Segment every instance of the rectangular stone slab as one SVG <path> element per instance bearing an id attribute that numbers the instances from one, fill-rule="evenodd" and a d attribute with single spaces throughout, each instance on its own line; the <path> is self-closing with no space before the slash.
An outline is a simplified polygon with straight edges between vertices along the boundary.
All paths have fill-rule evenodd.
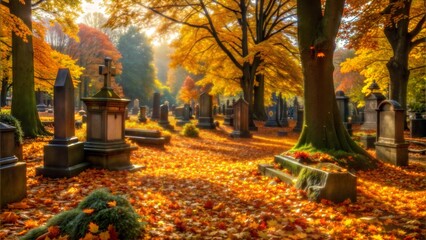
<path id="1" fill-rule="evenodd" d="M 157 130 L 153 130 L 135 129 L 125 129 L 125 135 L 128 136 L 146 137 L 151 138 L 160 138 L 161 136 L 161 132 Z"/>

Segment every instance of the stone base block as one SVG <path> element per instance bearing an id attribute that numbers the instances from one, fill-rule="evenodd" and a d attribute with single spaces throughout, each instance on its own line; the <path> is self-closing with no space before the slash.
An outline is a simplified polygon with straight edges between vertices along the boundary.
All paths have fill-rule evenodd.
<path id="1" fill-rule="evenodd" d="M 26 163 L 24 162 L 14 162 L 16 163 L 1 165 L 0 168 L 0 208 L 6 207 L 7 204 L 19 201 L 26 197 Z"/>
<path id="2" fill-rule="evenodd" d="M 104 169 L 111 170 L 127 170 L 134 171 L 140 169 L 144 167 L 131 164 L 130 159 L 130 152 L 137 149 L 137 147 L 132 147 L 129 145 L 122 142 L 116 143 L 104 143 L 90 142 L 86 142 L 84 146 L 85 160 L 91 164 L 91 167 Z"/>
<path id="3" fill-rule="evenodd" d="M 417 138 L 426 137 L 426 119 L 411 119 L 410 124 L 410 137 L 415 138 Z"/>
<path id="4" fill-rule="evenodd" d="M 251 138 L 252 136 L 252 134 L 248 131 L 242 131 L 234 130 L 230 135 L 231 137 L 236 138 Z"/>
<path id="5" fill-rule="evenodd" d="M 230 116 L 226 116 L 224 117 L 224 121 L 223 125 L 233 126 L 233 118 L 229 117 Z"/>
<path id="6" fill-rule="evenodd" d="M 364 122 L 361 126 L 361 130 L 377 130 L 377 122 Z"/>
<path id="7" fill-rule="evenodd" d="M 42 175 L 45 177 L 54 178 L 64 178 L 64 177 L 68 178 L 76 176 L 83 171 L 88 168 L 89 168 L 90 164 L 88 162 L 84 162 L 70 167 L 61 168 L 57 167 L 51 167 L 45 166 L 37 168 L 36 169 L 36 174 L 37 176 Z"/>
<path id="8" fill-rule="evenodd" d="M 174 130 L 174 126 L 173 126 L 168 122 L 165 123 L 159 122 L 159 124 L 162 128 L 170 130 Z"/>
<path id="9" fill-rule="evenodd" d="M 281 127 L 281 126 L 277 120 L 272 120 L 268 119 L 265 124 L 264 126 L 267 127 Z"/>
<path id="10" fill-rule="evenodd" d="M 360 137 L 360 141 L 363 145 L 363 147 L 367 149 L 374 148 L 375 148 L 376 137 L 375 136 L 365 135 Z"/>
<path id="11" fill-rule="evenodd" d="M 216 127 L 213 120 L 215 119 L 208 117 L 199 117 L 199 118 L 198 122 L 196 126 L 197 128 L 206 129 L 215 129 Z"/>
<path id="12" fill-rule="evenodd" d="M 394 144 L 377 142 L 375 143 L 376 149 L 376 157 L 380 160 L 393 164 L 397 166 L 407 166 L 409 161 L 408 160 L 408 148 L 409 144 L 407 143 Z"/>

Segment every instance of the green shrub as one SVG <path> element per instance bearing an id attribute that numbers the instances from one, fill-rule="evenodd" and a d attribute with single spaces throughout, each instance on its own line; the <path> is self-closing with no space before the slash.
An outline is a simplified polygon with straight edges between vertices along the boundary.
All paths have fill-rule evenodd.
<path id="1" fill-rule="evenodd" d="M 106 189 L 100 189 L 93 192 L 80 203 L 77 208 L 69 211 L 63 212 L 51 218 L 45 225 L 30 231 L 21 239 L 24 240 L 36 239 L 47 232 L 50 226 L 59 226 L 61 236 L 68 236 L 68 239 L 81 239 L 89 232 L 89 224 L 93 223 L 99 226 L 99 232 L 108 231 L 108 226 L 113 225 L 117 233 L 119 239 L 139 239 L 144 230 L 146 223 L 141 221 L 141 217 L 136 213 L 130 203 L 123 197 L 110 194 Z M 94 211 L 89 214 L 84 212 L 84 210 L 90 209 Z M 114 205 L 109 204 L 114 203 Z"/>
<path id="2" fill-rule="evenodd" d="M 184 125 L 182 132 L 183 135 L 189 137 L 198 137 L 199 135 L 199 130 L 196 126 L 191 123 L 188 123 Z"/>
<path id="3" fill-rule="evenodd" d="M 9 114 L 4 112 L 0 112 L 0 122 L 2 122 L 4 123 L 12 126 L 15 127 L 15 142 L 21 144 L 23 143 L 23 133 L 20 122 L 16 118 Z"/>

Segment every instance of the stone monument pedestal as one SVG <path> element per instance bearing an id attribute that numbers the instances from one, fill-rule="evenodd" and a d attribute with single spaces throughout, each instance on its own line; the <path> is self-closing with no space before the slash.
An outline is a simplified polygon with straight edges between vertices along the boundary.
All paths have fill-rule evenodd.
<path id="1" fill-rule="evenodd" d="M 67 141 L 51 140 L 44 148 L 44 166 L 42 167 L 36 168 L 36 175 L 42 175 L 46 177 L 57 178 L 68 177 L 72 177 L 77 175 L 84 170 L 89 167 L 89 162 L 83 162 L 84 158 L 84 142 L 78 142 L 78 139 L 76 137 Z M 60 156 L 60 161 L 58 161 L 58 156 Z"/>
<path id="2" fill-rule="evenodd" d="M 375 145 L 376 153 L 376 157 L 381 160 L 392 164 L 398 166 L 407 166 L 409 161 L 408 160 L 408 148 L 409 144 L 407 143 L 397 143 L 399 144 L 386 143 L 376 142 Z"/>
<path id="3" fill-rule="evenodd" d="M 18 158 L 14 154 L 15 141 L 14 138 L 14 132 L 15 128 L 4 123 L 0 123 L 0 142 L 1 146 L 0 155 L 0 208 L 6 207 L 8 203 L 16 202 L 21 200 L 26 197 L 26 162 L 18 162 Z"/>
<path id="4" fill-rule="evenodd" d="M 131 165 L 130 158 L 130 152 L 138 148 L 125 143 L 124 137 L 125 121 L 125 113 L 126 107 L 130 100 L 121 98 L 111 89 L 111 76 L 114 76 L 115 70 L 111 65 L 113 61 L 109 58 L 105 58 L 105 65 L 99 67 L 99 73 L 104 76 L 104 87 L 96 94 L 92 97 L 82 98 L 87 107 L 88 116 L 87 127 L 87 140 L 84 145 L 85 159 L 95 168 L 101 168 L 109 170 L 136 170 L 143 167 Z"/>

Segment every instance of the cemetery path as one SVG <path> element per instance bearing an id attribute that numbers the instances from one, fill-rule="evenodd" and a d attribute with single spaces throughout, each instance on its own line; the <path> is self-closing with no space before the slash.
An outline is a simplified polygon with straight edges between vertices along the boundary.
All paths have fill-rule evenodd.
<path id="1" fill-rule="evenodd" d="M 308 202 L 305 193 L 276 180 L 260 176 L 257 171 L 257 164 L 272 162 L 273 156 L 289 149 L 296 142 L 298 134 L 290 132 L 287 137 L 277 137 L 277 128 L 260 128 L 251 139 L 229 139 L 230 128 L 222 125 L 219 130 L 201 130 L 199 138 L 187 138 L 173 132 L 171 143 L 163 149 L 152 147 L 140 146 L 138 150 L 132 153 L 132 163 L 146 166 L 145 170 L 134 172 L 114 172 L 92 169 L 86 170 L 78 176 L 68 179 L 51 179 L 35 177 L 35 167 L 42 164 L 42 146 L 47 143 L 47 138 L 25 143 L 24 156 L 28 163 L 28 197 L 22 201 L 11 205 L 6 209 L 1 210 L 0 239 L 15 239 L 29 230 L 44 223 L 55 214 L 73 208 L 92 191 L 98 188 L 108 188 L 115 194 L 122 194 L 126 196 L 139 214 L 146 217 L 148 224 L 145 239 L 272 239 L 330 239 L 341 238 L 376 239 L 423 239 L 426 235 L 426 167 L 416 162 L 407 167 L 395 167 L 385 163 L 375 170 L 357 173 L 358 181 L 358 201 L 354 203 L 346 202 L 337 205 L 326 201 L 320 203 Z"/>

